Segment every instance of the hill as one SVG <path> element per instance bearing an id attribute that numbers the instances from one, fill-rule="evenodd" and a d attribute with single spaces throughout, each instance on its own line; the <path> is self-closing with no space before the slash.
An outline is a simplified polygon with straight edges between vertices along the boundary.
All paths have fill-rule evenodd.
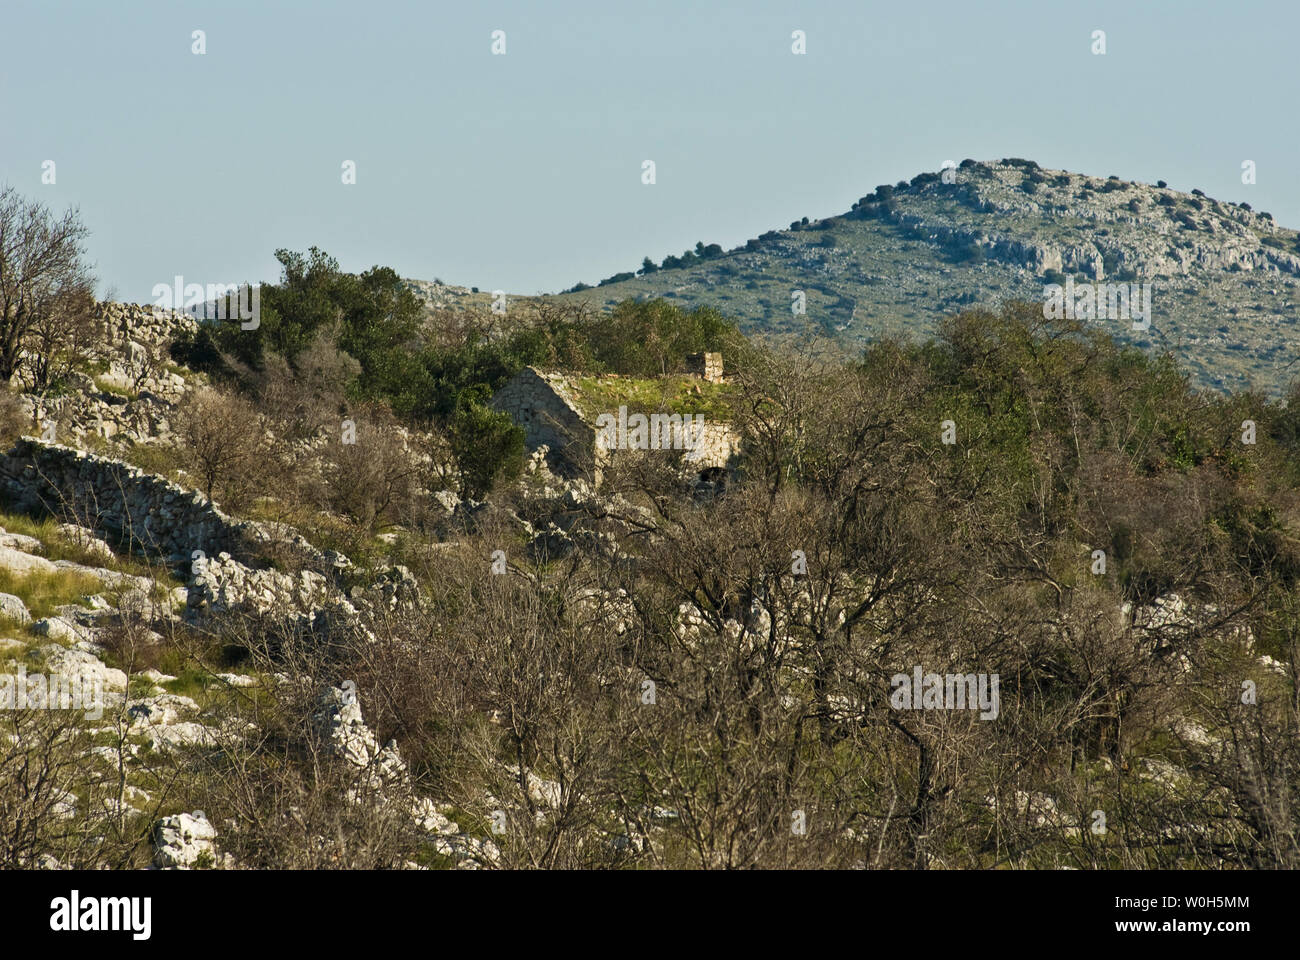
<path id="1" fill-rule="evenodd" d="M 844 214 L 773 230 L 731 251 L 699 243 L 695 251 L 591 288 L 567 290 L 556 300 L 585 300 L 603 308 L 627 298 L 665 297 L 685 307 L 711 305 L 739 322 L 744 332 L 827 336 L 854 348 L 887 335 L 929 336 L 938 320 L 963 308 L 1018 299 L 1041 302 L 1049 282 L 1150 282 L 1153 305 L 1150 329 L 1138 330 L 1120 321 L 1102 321 L 1119 340 L 1156 352 L 1173 351 L 1196 385 L 1225 392 L 1250 386 L 1281 394 L 1294 369 L 1288 365 L 1300 352 L 1296 315 L 1300 261 L 1296 231 L 1279 226 L 1268 213 L 1167 187 L 1039 168 L 1033 161 L 1009 159 L 998 162 L 966 161 L 947 173 L 921 173 L 909 183 L 878 187 Z M 443 286 L 440 302 L 489 303 L 489 295 Z M 806 293 L 806 314 L 791 311 L 794 290 Z"/>

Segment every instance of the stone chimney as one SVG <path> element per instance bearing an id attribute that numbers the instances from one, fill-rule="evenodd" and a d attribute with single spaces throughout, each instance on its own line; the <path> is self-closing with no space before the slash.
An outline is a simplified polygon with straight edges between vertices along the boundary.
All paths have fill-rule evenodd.
<path id="1" fill-rule="evenodd" d="M 721 352 L 707 352 L 687 355 L 685 359 L 687 372 L 691 375 L 700 377 L 706 381 L 713 383 L 721 383 L 723 379 L 723 361 Z"/>

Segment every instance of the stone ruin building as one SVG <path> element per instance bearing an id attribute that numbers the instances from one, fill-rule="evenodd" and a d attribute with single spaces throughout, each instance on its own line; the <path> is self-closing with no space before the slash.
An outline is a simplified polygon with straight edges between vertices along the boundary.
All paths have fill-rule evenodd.
<path id="1" fill-rule="evenodd" d="M 526 367 L 493 396 L 492 407 L 508 414 L 524 430 L 526 448 L 530 454 L 545 446 L 548 466 L 555 474 L 566 477 L 585 477 L 598 485 L 604 468 L 623 446 L 616 443 L 612 449 L 604 438 L 611 435 L 599 425 L 619 417 L 620 437 L 628 435 L 622 428 L 626 420 L 635 420 L 637 414 L 620 417 L 620 410 L 595 410 L 585 403 L 573 376 Z M 691 424 L 690 439 L 679 456 L 683 472 L 709 481 L 725 475 L 738 448 L 738 438 L 729 424 L 700 417 L 696 420 L 670 412 L 645 413 L 644 418 L 651 423 L 651 436 L 676 437 L 677 421 L 684 420 Z M 722 357 L 718 352 L 688 356 L 688 371 L 711 383 L 722 383 Z M 662 449 L 652 443 L 650 449 Z"/>

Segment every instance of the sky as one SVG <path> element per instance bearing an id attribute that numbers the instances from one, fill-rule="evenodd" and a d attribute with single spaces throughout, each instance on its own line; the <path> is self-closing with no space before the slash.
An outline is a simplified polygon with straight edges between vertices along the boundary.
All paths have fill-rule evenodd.
<path id="1" fill-rule="evenodd" d="M 947 160 L 1024 157 L 1048 167 L 1193 189 L 1270 212 L 1282 226 L 1300 227 L 1300 124 L 1296 123 L 1295 39 L 1300 33 L 1300 2 L 1077 2 L 729 2 L 702 0 L 527 2 L 183 2 L 5 0 L 0 60 L 0 181 L 60 211 L 75 205 L 90 231 L 86 247 L 105 295 L 147 304 L 156 284 L 263 282 L 279 279 L 275 249 L 321 247 L 350 271 L 389 265 L 405 276 L 529 295 L 589 283 L 703 242 L 732 247 L 793 220 L 841 214 L 876 186 L 936 170 Z M 1256 183 L 1242 184 L 1242 162 L 1255 162 Z M 504 31 L 505 53 L 493 54 L 493 31 Z M 645 160 L 655 162 L 655 183 L 642 183 Z M 804 32 L 806 54 L 792 52 L 796 30 Z M 1105 54 L 1093 53 L 1097 30 L 1105 33 Z M 355 183 L 343 183 L 346 161 L 355 163 Z"/>

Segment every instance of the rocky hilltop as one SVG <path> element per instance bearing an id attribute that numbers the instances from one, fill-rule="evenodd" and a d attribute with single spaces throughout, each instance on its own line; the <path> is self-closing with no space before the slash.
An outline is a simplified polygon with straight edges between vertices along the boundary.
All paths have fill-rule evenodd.
<path id="1" fill-rule="evenodd" d="M 941 317 L 971 306 L 993 306 L 1010 298 L 1042 302 L 1048 282 L 1151 282 L 1153 307 L 1149 330 L 1101 320 L 1116 337 L 1151 351 L 1173 351 L 1199 386 L 1223 391 L 1253 386 L 1275 394 L 1285 390 L 1300 343 L 1295 324 L 1300 260 L 1296 231 L 1282 227 L 1265 211 L 1167 187 L 1041 168 L 1030 160 L 1008 159 L 997 162 L 966 161 L 946 171 L 922 173 L 908 182 L 882 186 L 857 201 L 847 213 L 818 220 L 803 219 L 725 252 L 715 248 L 681 266 L 663 267 L 561 295 L 605 306 L 628 297 L 667 297 L 685 306 L 710 305 L 739 320 L 748 333 L 813 334 L 853 347 L 886 335 L 927 336 Z M 804 291 L 807 312 L 793 311 L 794 291 Z"/>

